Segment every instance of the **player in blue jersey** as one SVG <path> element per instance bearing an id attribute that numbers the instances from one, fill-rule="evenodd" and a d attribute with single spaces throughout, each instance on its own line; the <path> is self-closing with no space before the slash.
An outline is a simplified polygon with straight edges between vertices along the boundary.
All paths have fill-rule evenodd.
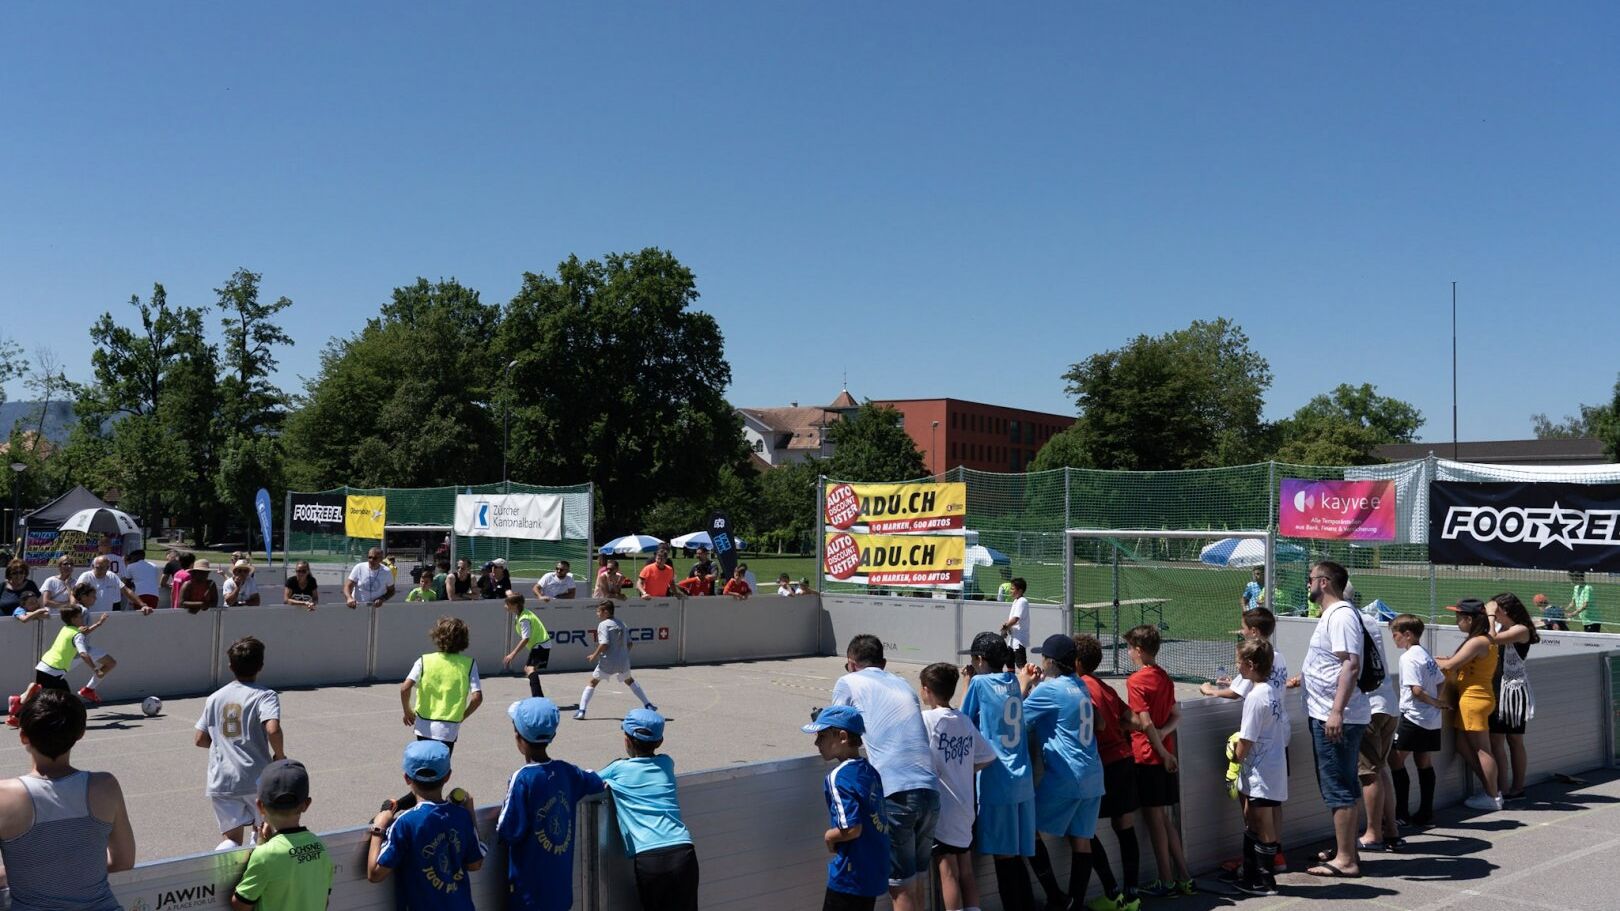
<path id="1" fill-rule="evenodd" d="M 993 856 L 997 882 L 1003 905 L 1010 911 L 1034 909 L 1033 892 L 1021 858 L 1034 856 L 1036 848 L 1036 813 L 1034 781 L 1025 734 L 1022 692 L 1015 674 L 1005 670 L 1012 663 L 1013 653 L 1000 633 L 986 631 L 975 636 L 970 651 L 971 663 L 961 671 L 970 681 L 960 709 L 991 744 L 997 760 L 978 773 L 978 808 L 976 850 Z"/>
<path id="2" fill-rule="evenodd" d="M 839 763 L 824 781 L 824 794 L 829 811 L 830 827 L 824 833 L 824 842 L 831 857 L 828 866 L 828 883 L 822 911 L 872 911 L 877 898 L 889 891 L 890 852 L 886 803 L 880 774 L 860 753 L 865 725 L 861 713 L 852 705 L 834 705 L 820 710 L 813 721 L 801 729 L 816 736 L 815 744 L 822 759 Z"/>
<path id="3" fill-rule="evenodd" d="M 1068 892 L 1076 903 L 1084 900 L 1092 872 L 1091 839 L 1094 835 L 1104 788 L 1103 767 L 1097 750 L 1094 708 L 1086 688 L 1075 674 L 1077 648 L 1071 636 L 1055 634 L 1047 638 L 1041 648 L 1042 666 L 1038 675 L 1033 665 L 1020 670 L 1019 678 L 1024 694 L 1024 719 L 1030 742 L 1039 747 L 1044 773 L 1036 789 L 1037 829 L 1043 833 L 1067 839 L 1071 852 L 1071 875 Z M 1037 841 L 1037 857 L 1044 853 L 1044 845 Z M 1032 863 L 1040 876 L 1041 865 Z"/>

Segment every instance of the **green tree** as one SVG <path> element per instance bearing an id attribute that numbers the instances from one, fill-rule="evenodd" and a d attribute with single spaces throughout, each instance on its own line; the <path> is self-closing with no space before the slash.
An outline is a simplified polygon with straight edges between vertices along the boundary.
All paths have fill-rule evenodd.
<path id="1" fill-rule="evenodd" d="M 276 347 L 294 344 L 278 323 L 276 315 L 293 304 L 284 296 L 267 305 L 259 300 L 260 274 L 239 268 L 216 293 L 223 318 L 222 371 L 219 382 L 220 406 L 218 413 L 219 457 L 214 492 L 228 515 L 255 528 L 253 496 L 260 487 L 270 490 L 273 503 L 284 489 L 281 435 L 288 396 L 270 380 L 277 365 Z"/>
<path id="2" fill-rule="evenodd" d="M 22 349 L 14 342 L 5 338 L 0 338 L 0 403 L 4 403 L 6 394 L 4 384 L 26 372 L 26 366 L 22 357 Z"/>
<path id="3" fill-rule="evenodd" d="M 1091 453 L 1084 436 L 1085 431 L 1084 424 L 1076 423 L 1051 436 L 1038 452 L 1029 470 L 1037 472 L 1061 468 L 1092 468 Z"/>
<path id="4" fill-rule="evenodd" d="M 165 370 L 162 397 L 156 416 L 165 433 L 180 449 L 183 468 L 177 474 L 169 475 L 169 485 L 151 493 L 158 502 L 166 505 L 184 525 L 194 529 L 200 543 L 206 540 L 227 521 L 212 481 L 217 475 L 222 438 L 216 415 L 221 406 L 218 351 L 205 337 L 202 309 L 184 307 L 174 337 L 173 358 Z"/>
<path id="5" fill-rule="evenodd" d="M 1356 386 L 1341 384 L 1329 393 L 1316 396 L 1277 426 L 1276 434 L 1279 444 L 1273 458 L 1284 462 L 1315 465 L 1363 465 L 1381 461 L 1373 452 L 1380 445 L 1412 442 L 1424 420 L 1419 410 L 1403 400 L 1379 395 L 1371 384 Z"/>
<path id="6" fill-rule="evenodd" d="M 1236 324 L 1225 319 L 1194 322 L 1187 328 L 1152 337 L 1141 334 L 1122 348 L 1099 353 L 1073 365 L 1064 376 L 1068 392 L 1075 397 L 1081 418 L 1046 464 L 1047 468 L 1060 451 L 1064 457 L 1096 468 L 1154 470 L 1212 467 L 1250 462 L 1261 456 L 1266 437 L 1262 419 L 1263 397 L 1273 378 L 1266 361 L 1249 347 L 1249 339 Z"/>
<path id="7" fill-rule="evenodd" d="M 648 509 L 638 529 L 665 539 L 682 534 L 708 529 L 708 520 L 713 511 L 725 511 L 733 526 L 744 539 L 757 547 L 760 494 L 760 481 L 752 468 L 745 467 L 740 473 L 734 465 L 726 464 L 720 470 L 713 487 L 684 497 L 662 499 Z"/>
<path id="8" fill-rule="evenodd" d="M 1531 416 L 1533 430 L 1537 439 L 1570 439 L 1590 437 L 1600 440 L 1604 443 L 1606 455 L 1612 461 L 1620 460 L 1620 413 L 1620 380 L 1617 380 L 1609 402 L 1595 405 L 1580 404 L 1578 416 L 1567 416 L 1561 421 L 1552 421 L 1543 412 Z"/>
<path id="9" fill-rule="evenodd" d="M 817 522 L 817 484 L 824 467 L 822 461 L 806 459 L 774 468 L 760 475 L 761 496 L 759 513 L 755 527 L 758 547 L 762 549 L 783 548 L 800 553 L 808 545 L 813 547 L 813 537 Z"/>
<path id="10" fill-rule="evenodd" d="M 903 427 L 901 414 L 895 409 L 867 401 L 849 419 L 831 424 L 828 429 L 828 438 L 834 449 L 833 455 L 826 461 L 826 475 L 839 480 L 871 482 L 894 482 L 922 477 L 926 470 L 921 454 Z"/>
<path id="11" fill-rule="evenodd" d="M 662 500 L 700 502 L 719 486 L 725 466 L 741 481 L 749 472 L 740 419 L 722 395 L 732 379 L 721 330 L 712 316 L 692 308 L 698 297 L 694 274 L 668 252 L 650 248 L 634 253 L 615 253 L 584 262 L 574 255 L 558 265 L 555 275 L 525 273 L 520 290 L 506 308 L 495 340 L 502 364 L 516 362 L 496 395 L 498 409 L 511 406 L 510 474 L 514 478 L 541 484 L 595 483 L 599 495 L 598 530 L 605 535 L 639 531 L 650 507 Z"/>

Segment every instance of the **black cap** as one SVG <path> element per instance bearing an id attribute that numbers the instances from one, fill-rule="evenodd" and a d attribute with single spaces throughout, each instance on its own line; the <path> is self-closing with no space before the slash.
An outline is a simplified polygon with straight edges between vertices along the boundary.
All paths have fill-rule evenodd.
<path id="1" fill-rule="evenodd" d="M 257 787 L 258 799 L 269 809 L 285 810 L 298 808 L 309 796 L 309 776 L 303 764 L 295 760 L 284 759 L 272 762 L 260 776 Z"/>
<path id="2" fill-rule="evenodd" d="M 993 653 L 996 648 L 1005 646 L 1005 640 L 1001 635 L 986 630 L 976 635 L 972 642 L 970 649 L 970 655 L 977 657 L 987 657 Z"/>
<path id="3" fill-rule="evenodd" d="M 1477 598 L 1467 598 L 1460 600 L 1455 606 L 1447 606 L 1447 609 L 1460 614 L 1472 614 L 1483 615 L 1485 612 L 1485 603 Z"/>
<path id="4" fill-rule="evenodd" d="M 1052 634 L 1042 644 L 1041 653 L 1043 657 L 1064 664 L 1073 664 L 1076 658 L 1077 650 L 1073 640 L 1070 636 L 1062 634 Z"/>

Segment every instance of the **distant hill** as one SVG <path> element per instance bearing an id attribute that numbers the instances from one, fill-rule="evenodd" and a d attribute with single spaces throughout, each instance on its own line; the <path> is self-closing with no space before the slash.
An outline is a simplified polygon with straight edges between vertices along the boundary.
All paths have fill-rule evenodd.
<path id="1" fill-rule="evenodd" d="M 56 401 L 51 403 L 45 418 L 44 431 L 45 438 L 58 445 L 65 443 L 76 420 L 72 402 Z M 31 401 L 7 401 L 0 404 L 0 440 L 9 439 L 14 425 L 20 421 L 25 422 L 23 429 L 34 429 L 39 403 Z"/>

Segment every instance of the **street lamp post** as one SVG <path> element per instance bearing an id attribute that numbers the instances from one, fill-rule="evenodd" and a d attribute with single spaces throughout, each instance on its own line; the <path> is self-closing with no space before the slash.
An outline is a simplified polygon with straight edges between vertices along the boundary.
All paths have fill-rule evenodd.
<path id="1" fill-rule="evenodd" d="M 21 474 L 29 467 L 23 462 L 11 462 L 10 467 L 14 474 L 12 486 L 13 494 L 12 501 L 12 526 L 9 531 L 13 538 L 14 542 L 18 544 L 17 555 L 21 555 L 21 534 L 22 518 L 20 512 L 20 500 Z"/>
<path id="2" fill-rule="evenodd" d="M 509 414 L 510 404 L 510 371 L 517 365 L 518 361 L 514 359 L 504 367 L 503 376 L 503 458 L 502 475 L 503 491 L 508 481 Z"/>
<path id="3" fill-rule="evenodd" d="M 933 420 L 931 426 L 931 440 L 930 465 L 933 474 L 938 474 L 938 442 L 937 440 L 940 423 L 938 420 Z"/>

